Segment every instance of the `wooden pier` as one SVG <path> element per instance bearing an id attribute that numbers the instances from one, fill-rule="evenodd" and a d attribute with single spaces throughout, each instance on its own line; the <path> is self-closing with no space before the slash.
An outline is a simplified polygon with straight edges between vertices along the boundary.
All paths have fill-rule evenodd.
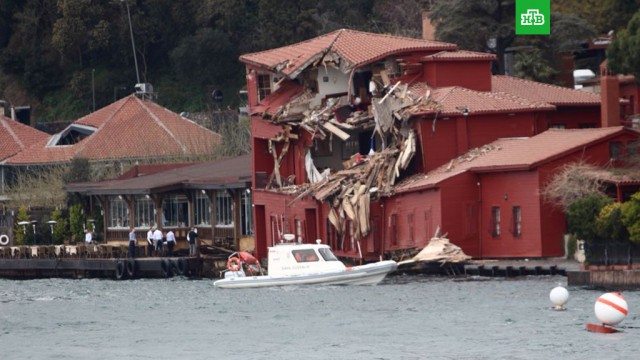
<path id="1" fill-rule="evenodd" d="M 614 265 L 612 266 L 587 266 L 575 271 L 570 271 L 567 273 L 569 286 L 581 286 L 614 290 L 623 290 L 640 289 L 640 270 L 637 265 L 629 266 Z"/>
<path id="2" fill-rule="evenodd" d="M 128 247 L 120 246 L 97 245 L 81 246 L 36 246 L 0 247 L 0 278 L 19 279 L 50 278 L 105 278 L 118 280 L 148 278 L 167 278 L 175 276 L 195 277 L 199 278 L 204 277 L 213 278 L 219 276 L 220 272 L 226 266 L 227 256 L 210 256 L 206 255 L 195 257 L 180 256 L 166 257 L 151 253 L 146 253 L 146 249 L 142 247 L 136 250 L 137 257 L 128 257 Z"/>

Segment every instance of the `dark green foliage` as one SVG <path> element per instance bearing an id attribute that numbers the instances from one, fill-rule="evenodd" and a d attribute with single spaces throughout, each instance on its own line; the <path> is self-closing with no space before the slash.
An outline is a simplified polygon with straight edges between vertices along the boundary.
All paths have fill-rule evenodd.
<path id="1" fill-rule="evenodd" d="M 596 220 L 597 232 L 600 238 L 605 240 L 620 241 L 628 241 L 629 235 L 627 229 L 622 221 L 622 204 L 617 202 L 604 206 L 601 210 Z"/>
<path id="2" fill-rule="evenodd" d="M 514 20 L 515 0 L 481 0 L 477 1 L 457 0 L 437 2 L 428 16 L 432 21 L 436 21 L 436 34 L 439 40 L 458 44 L 460 48 L 477 51 L 486 51 L 492 48 L 497 56 L 497 73 L 504 74 L 504 55 L 505 49 L 511 46 L 515 39 L 515 24 Z M 493 41 L 495 46 L 489 46 L 490 41 Z"/>
<path id="3" fill-rule="evenodd" d="M 73 158 L 68 169 L 67 173 L 65 174 L 63 179 L 65 183 L 78 182 L 85 182 L 91 180 L 91 166 L 88 159 L 82 158 Z"/>
<path id="4" fill-rule="evenodd" d="M 52 235 L 54 244 L 63 244 L 64 240 L 68 239 L 69 234 L 68 225 L 68 220 L 63 215 L 62 210 L 57 209 L 52 212 L 51 216 L 51 220 L 57 221 L 56 222 L 53 227 L 53 233 Z"/>
<path id="5" fill-rule="evenodd" d="M 81 205 L 76 204 L 69 207 L 69 221 L 71 236 L 71 241 L 79 242 L 84 240 L 84 229 L 85 217 L 82 211 Z"/>
<path id="6" fill-rule="evenodd" d="M 609 68 L 614 72 L 620 74 L 632 74 L 636 76 L 636 79 L 640 79 L 640 12 L 636 12 L 628 24 L 626 28 L 622 30 L 617 34 L 615 39 L 609 47 L 607 51 L 608 61 Z"/>
<path id="7" fill-rule="evenodd" d="M 593 194 L 579 199 L 569 206 L 566 214 L 569 232 L 573 233 L 580 239 L 590 242 L 601 240 L 597 229 L 596 220 L 602 208 L 614 201 L 612 199 Z"/>
<path id="8" fill-rule="evenodd" d="M 26 206 L 20 205 L 17 211 L 15 222 L 14 231 L 14 237 L 15 235 L 14 243 L 17 245 L 27 245 L 31 237 L 29 230 L 30 230 L 29 225 L 24 227 L 18 223 L 25 221 L 30 221 L 30 218 L 28 214 L 28 210 Z"/>
<path id="9" fill-rule="evenodd" d="M 11 101 L 32 104 L 37 121 L 63 121 L 74 120 L 93 111 L 93 93 L 97 110 L 132 92 L 136 77 L 127 10 L 128 3 L 136 50 L 140 81 L 151 83 L 158 96 L 157 102 L 176 112 L 206 110 L 211 107 L 210 94 L 213 89 L 221 89 L 225 94 L 224 107 L 238 105 L 237 91 L 245 84 L 244 67 L 238 60 L 239 55 L 290 44 L 343 28 L 419 37 L 421 33 L 421 9 L 432 6 L 431 17 L 437 20 L 441 39 L 459 44 L 462 49 L 494 51 L 500 60 L 495 70 L 503 72 L 502 54 L 508 46 L 533 45 L 542 51 L 538 58 L 550 67 L 555 67 L 554 59 L 558 59 L 556 48 L 566 48 L 564 39 L 583 40 L 582 23 L 574 18 L 554 19 L 552 37 L 514 37 L 514 0 L 462 0 L 440 1 L 406 0 L 294 0 L 285 2 L 273 0 L 90 0 L 58 1 L 28 0 L 2 0 L 0 4 L 0 69 L 20 90 L 7 94 L 1 84 L 0 93 Z M 638 8 L 638 0 L 584 0 L 559 0 L 553 11 L 577 14 L 602 29 L 626 24 L 630 14 Z M 522 64 L 521 71 L 539 71 L 529 64 Z M 542 79 L 552 72 L 544 68 L 536 78 Z M 22 89 L 30 96 L 23 96 Z"/>
<path id="10" fill-rule="evenodd" d="M 621 208 L 622 218 L 622 222 L 626 227 L 628 231 L 629 235 L 629 240 L 636 244 L 640 244 L 640 192 L 633 195 L 630 200 L 623 204 Z"/>

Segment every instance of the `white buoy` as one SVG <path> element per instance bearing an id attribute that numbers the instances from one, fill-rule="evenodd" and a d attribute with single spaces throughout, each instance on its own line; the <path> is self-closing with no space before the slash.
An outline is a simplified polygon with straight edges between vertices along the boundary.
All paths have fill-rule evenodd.
<path id="1" fill-rule="evenodd" d="M 596 302 L 594 308 L 596 316 L 601 323 L 611 326 L 616 325 L 622 321 L 626 316 L 628 312 L 628 308 L 627 303 L 624 299 L 621 294 L 614 292 L 606 293 L 599 297 Z"/>
<path id="2" fill-rule="evenodd" d="M 567 302 L 569 297 L 569 293 L 566 288 L 561 286 L 557 286 L 550 291 L 549 297 L 551 301 L 554 305 L 554 310 L 564 310 L 564 306 Z"/>

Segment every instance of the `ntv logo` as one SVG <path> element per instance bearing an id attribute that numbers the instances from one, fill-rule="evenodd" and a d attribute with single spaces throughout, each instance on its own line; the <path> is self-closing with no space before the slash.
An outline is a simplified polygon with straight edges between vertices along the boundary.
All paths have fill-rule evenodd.
<path id="1" fill-rule="evenodd" d="M 516 0 L 515 25 L 515 29 L 516 35 L 550 35 L 550 0 Z"/>
<path id="2" fill-rule="evenodd" d="M 523 25 L 527 26 L 531 25 L 536 26 L 540 26 L 544 25 L 545 21 L 545 19 L 544 15 L 540 13 L 538 9 L 529 9 L 526 14 L 521 14 L 521 20 L 520 24 Z"/>

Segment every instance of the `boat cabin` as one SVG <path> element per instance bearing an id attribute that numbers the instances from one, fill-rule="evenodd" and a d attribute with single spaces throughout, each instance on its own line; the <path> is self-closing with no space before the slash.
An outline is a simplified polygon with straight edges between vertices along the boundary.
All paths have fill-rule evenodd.
<path id="1" fill-rule="evenodd" d="M 281 243 L 268 249 L 268 274 L 272 277 L 290 276 L 345 271 L 346 267 L 342 262 L 338 260 L 331 250 L 329 245 L 317 243 L 316 244 Z"/>

